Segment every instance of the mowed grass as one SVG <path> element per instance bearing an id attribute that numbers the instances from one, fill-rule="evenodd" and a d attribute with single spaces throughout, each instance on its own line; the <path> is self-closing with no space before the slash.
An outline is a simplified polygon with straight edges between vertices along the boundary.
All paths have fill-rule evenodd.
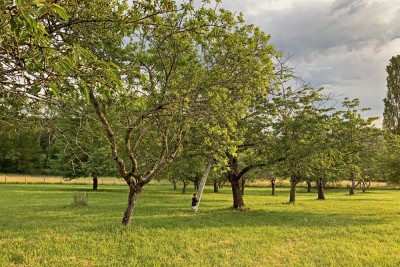
<path id="1" fill-rule="evenodd" d="M 275 196 L 271 196 L 270 188 L 247 187 L 244 198 L 248 211 L 236 211 L 231 209 L 232 199 L 230 188 L 225 186 L 219 193 L 213 193 L 211 187 L 206 188 L 197 213 L 190 211 L 192 187 L 184 194 L 168 185 L 153 184 L 146 186 L 138 198 L 132 226 L 127 229 L 120 225 L 126 205 L 128 193 L 126 186 L 103 185 L 97 192 L 90 191 L 90 185 L 42 184 L 0 184 L 0 266 L 400 266 L 400 191 L 371 189 L 366 193 L 357 192 L 356 196 L 349 196 L 346 189 L 326 190 L 327 201 L 316 201 L 316 192 L 307 194 L 305 188 L 298 188 L 296 204 L 288 204 L 288 188 L 278 188 Z M 70 206 L 75 192 L 86 190 L 89 195 L 89 205 L 82 207 Z"/>

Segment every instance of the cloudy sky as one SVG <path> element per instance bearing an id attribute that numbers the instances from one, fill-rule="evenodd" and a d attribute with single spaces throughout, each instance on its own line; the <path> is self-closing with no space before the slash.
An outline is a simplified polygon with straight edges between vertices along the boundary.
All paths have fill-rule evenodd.
<path id="1" fill-rule="evenodd" d="M 383 100 L 386 95 L 386 67 L 391 57 L 400 54 L 400 0 L 223 0 L 221 6 L 235 12 L 243 12 L 247 22 L 258 25 L 267 33 L 271 35 L 271 41 L 278 49 L 291 56 L 291 65 L 299 72 L 303 79 L 316 87 L 322 86 L 328 91 L 342 97 L 359 98 L 362 106 L 372 108 L 366 115 L 382 117 L 384 107 Z M 374 124 L 381 126 L 382 118 Z"/>

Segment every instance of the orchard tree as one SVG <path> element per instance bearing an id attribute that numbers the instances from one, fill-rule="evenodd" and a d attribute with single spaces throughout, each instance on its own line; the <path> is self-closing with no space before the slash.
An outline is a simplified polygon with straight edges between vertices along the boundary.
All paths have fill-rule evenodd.
<path id="1" fill-rule="evenodd" d="M 331 109 L 324 107 L 328 97 L 322 94 L 322 89 L 317 89 L 307 86 L 303 86 L 294 89 L 290 86 L 282 86 L 276 89 L 276 91 L 271 99 L 275 112 L 275 119 L 272 124 L 272 129 L 277 140 L 276 151 L 280 151 L 285 160 L 279 163 L 278 168 L 275 168 L 277 175 L 284 177 L 289 177 L 291 185 L 289 203 L 295 202 L 296 194 L 296 187 L 299 182 L 306 180 L 314 175 L 311 164 L 312 160 L 325 149 L 328 117 L 326 113 Z"/>
<path id="2" fill-rule="evenodd" d="M 218 161 L 214 169 L 223 171 L 232 187 L 233 199 L 233 207 L 239 209 L 244 207 L 240 180 L 250 169 L 263 165 L 259 161 L 259 152 L 255 147 L 260 145 L 263 138 L 259 121 L 261 116 L 256 103 L 265 98 L 268 92 L 268 85 L 273 75 L 273 64 L 271 59 L 276 53 L 269 41 L 269 37 L 257 28 L 251 25 L 245 25 L 241 16 L 235 18 L 230 12 L 222 11 L 221 17 L 225 22 L 224 27 L 213 27 L 208 35 L 200 41 L 201 63 L 204 67 L 206 77 L 203 81 L 201 86 L 208 89 L 198 97 L 200 108 L 199 112 L 200 116 L 194 130 L 203 131 L 204 146 L 208 148 L 208 152 L 211 161 Z M 239 158 L 247 160 L 239 163 Z"/>
<path id="3" fill-rule="evenodd" d="M 346 97 L 342 103 L 343 108 L 332 114 L 333 125 L 332 132 L 332 137 L 335 141 L 338 160 L 337 173 L 349 177 L 352 184 L 348 186 L 350 195 L 354 194 L 355 187 L 358 181 L 362 180 L 362 152 L 370 146 L 376 139 L 379 135 L 379 132 L 373 130 L 371 125 L 373 121 L 378 119 L 374 117 L 368 118 L 363 118 L 360 113 L 369 109 L 363 108 L 359 109 L 359 100 L 355 99 L 351 100 Z"/>
<path id="4" fill-rule="evenodd" d="M 122 224 L 129 225 L 134 208 L 136 196 L 148 182 L 179 155 L 185 137 L 197 123 L 196 120 L 201 121 L 211 136 L 217 136 L 229 154 L 232 150 L 232 141 L 224 139 L 228 134 L 243 134 L 236 130 L 236 122 L 245 116 L 257 96 L 264 93 L 272 68 L 269 58 L 274 51 L 268 41 L 268 37 L 257 28 L 244 24 L 243 19 L 225 10 L 216 13 L 214 9 L 201 8 L 195 9 L 190 5 L 181 5 L 182 11 L 168 12 L 146 18 L 126 45 L 119 64 L 127 76 L 121 76 L 124 82 L 122 90 L 106 98 L 101 93 L 108 84 L 101 81 L 93 83 L 93 79 L 88 80 L 80 79 L 80 86 L 87 88 L 91 102 L 107 134 L 113 157 L 118 165 L 120 174 L 126 181 L 130 189 L 128 204 Z M 231 184 L 236 185 L 241 176 L 236 174 Z M 123 140 L 123 150 L 120 149 L 118 140 Z M 235 203 L 236 207 L 243 207 L 242 203 Z M 209 139 L 208 144 L 218 141 Z M 174 11 L 176 6 L 170 6 Z M 90 86 L 94 84 L 99 87 Z"/>
<path id="5" fill-rule="evenodd" d="M 327 182 L 335 180 L 335 175 L 336 160 L 335 151 L 332 147 L 332 140 L 329 139 L 330 135 L 325 132 L 325 139 L 319 144 L 320 146 L 317 152 L 312 154 L 308 159 L 306 166 L 306 177 L 308 178 L 307 183 L 311 183 L 312 180 L 316 182 L 318 195 L 317 200 L 325 200 L 325 192 L 324 187 Z M 310 190 L 307 191 L 310 192 Z"/>
<path id="6" fill-rule="evenodd" d="M 167 176 L 170 180 L 174 179 L 177 181 L 181 181 L 183 185 L 182 189 L 182 193 L 186 193 L 186 188 L 190 183 L 194 184 L 195 189 L 197 189 L 201 178 L 206 168 L 207 163 L 207 159 L 201 157 L 195 156 L 182 155 L 175 160 L 164 169 L 159 176 L 162 178 Z M 174 189 L 176 186 L 174 183 Z"/>
<path id="7" fill-rule="evenodd" d="M 383 128 L 389 131 L 394 134 L 400 135 L 400 55 L 392 57 L 389 64 L 386 68 L 387 74 L 387 95 L 384 101 L 385 108 L 384 111 Z"/>
<path id="8" fill-rule="evenodd" d="M 189 8 L 181 12 L 162 14 L 148 18 L 144 24 L 132 34 L 132 38 L 121 55 L 121 65 L 127 72 L 126 76 L 122 77 L 124 81 L 124 89 L 106 98 L 101 93 L 105 86 L 100 82 L 96 82 L 97 87 L 91 87 L 92 80 L 85 81 L 80 85 L 88 88 L 90 100 L 99 119 L 105 130 L 113 159 L 117 162 L 119 173 L 125 180 L 130 189 L 127 208 L 123 218 L 123 225 L 130 224 L 136 201 L 137 194 L 170 162 L 177 157 L 181 149 L 184 136 L 190 128 L 190 121 L 194 115 L 194 110 L 193 106 L 201 90 L 200 82 L 204 73 L 198 59 L 193 36 L 185 28 L 195 23 L 194 14 Z"/>
<path id="9" fill-rule="evenodd" d="M 179 79 L 170 77 L 177 74 L 175 67 L 182 63 L 179 69 L 183 70 L 186 59 L 181 52 L 188 48 L 187 56 L 195 56 L 194 50 L 189 47 L 193 44 L 177 36 L 189 31 L 185 27 L 197 30 L 192 5 L 188 4 L 180 14 L 169 12 L 176 6 L 171 6 L 165 0 L 161 3 L 135 2 L 131 7 L 123 1 L 66 1 L 56 4 L 51 1 L 33 1 L 5 1 L 2 5 L 2 34 L 2 44 L 0 54 L 2 58 L 1 95 L 8 101 L 26 106 L 39 102 L 64 106 L 72 102 L 71 108 L 78 107 L 73 101 L 89 100 L 105 130 L 114 160 L 118 163 L 120 175 L 125 178 L 130 188 L 129 204 L 122 223 L 129 224 L 133 210 L 136 193 L 164 166 L 167 157 L 172 157 L 179 151 L 183 125 L 179 116 L 172 118 L 176 110 L 183 109 L 185 104 L 181 97 L 170 105 L 169 101 L 176 98 L 176 94 L 168 92 L 169 84 L 181 94 L 187 88 L 178 88 Z M 131 145 L 132 130 L 137 130 L 140 139 L 163 148 L 158 151 L 151 146 L 151 152 L 159 153 L 156 157 L 150 154 L 144 161 L 143 165 L 150 166 L 143 176 L 136 173 L 139 166 Z M 125 139 L 126 158 L 132 162 L 131 171 L 126 171 L 124 160 L 117 150 L 119 143 Z M 134 112 L 133 116 L 124 116 L 120 120 L 127 124 L 123 131 L 116 132 L 115 124 L 122 126 L 118 121 L 118 116 L 126 110 Z M 178 131 L 171 134 L 168 129 L 170 121 Z M 123 39 L 127 36 L 131 36 L 133 41 L 129 44 L 123 44 Z M 142 139 L 140 134 L 147 131 L 152 133 Z M 132 177 L 137 178 L 142 183 L 137 186 L 137 180 L 132 181 Z M 176 143 L 170 148 L 171 136 Z M 193 68 L 184 68 L 189 75 Z M 183 77 L 186 73 L 181 72 L 177 76 Z M 146 119 L 152 116 L 152 120 L 149 124 Z M 134 127 L 139 124 L 143 125 L 140 129 Z M 187 60 L 193 67 L 193 60 Z M 166 110 L 165 106 L 174 107 Z M 190 17 L 191 23 L 185 16 Z M 127 58 L 121 57 L 126 54 Z"/>

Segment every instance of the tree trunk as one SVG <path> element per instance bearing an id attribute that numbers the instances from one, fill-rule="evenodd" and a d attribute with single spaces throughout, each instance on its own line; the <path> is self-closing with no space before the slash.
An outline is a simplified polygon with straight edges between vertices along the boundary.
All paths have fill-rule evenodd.
<path id="1" fill-rule="evenodd" d="M 289 203 L 295 203 L 296 191 L 296 187 L 298 182 L 296 178 L 291 178 L 290 196 Z"/>
<path id="2" fill-rule="evenodd" d="M 355 193 L 355 185 L 356 187 L 355 183 L 355 179 L 352 179 L 351 182 L 352 182 L 350 187 L 349 188 L 349 195 L 354 195 Z"/>
<path id="3" fill-rule="evenodd" d="M 130 192 L 129 191 L 128 205 L 123 217 L 122 224 L 125 226 L 129 226 L 131 223 L 132 216 L 135 208 L 136 200 L 137 195 L 140 191 L 137 189 L 131 184 L 129 184 Z"/>
<path id="4" fill-rule="evenodd" d="M 97 190 L 98 188 L 98 178 L 97 177 L 93 177 L 93 190 Z"/>
<path id="5" fill-rule="evenodd" d="M 318 185 L 318 200 L 325 200 L 324 189 L 323 183 L 323 179 L 321 178 L 319 178 Z"/>
<path id="6" fill-rule="evenodd" d="M 233 196 L 233 208 L 238 209 L 243 209 L 245 205 L 244 202 L 242 193 L 239 181 L 232 180 L 231 183 L 232 190 Z"/>
<path id="7" fill-rule="evenodd" d="M 311 191 L 312 186 L 310 181 L 308 180 L 306 181 L 307 187 L 307 192 L 310 193 Z"/>
<path id="8" fill-rule="evenodd" d="M 357 177 L 355 172 L 353 171 L 355 170 L 351 170 L 350 174 L 351 180 L 351 186 L 347 186 L 349 187 L 349 195 L 354 195 L 355 193 L 355 189 L 360 182 L 360 180 L 356 185 L 356 181 Z"/>
<path id="9" fill-rule="evenodd" d="M 190 182 L 183 181 L 183 184 L 182 193 L 186 193 L 186 188 L 189 183 Z"/>
<path id="10" fill-rule="evenodd" d="M 245 187 L 246 179 L 247 178 L 243 177 L 240 179 L 241 183 L 241 191 L 243 197 L 245 194 Z"/>
<path id="11" fill-rule="evenodd" d="M 269 181 L 271 181 L 272 195 L 273 196 L 275 196 L 275 186 L 276 188 L 275 182 L 275 178 L 271 178 L 271 180 Z"/>
<path id="12" fill-rule="evenodd" d="M 177 181 L 174 179 L 171 180 L 171 181 L 173 185 L 173 189 L 176 190 L 177 190 Z"/>
<path id="13" fill-rule="evenodd" d="M 196 178 L 194 181 L 194 189 L 197 190 L 199 189 L 199 182 L 200 182 L 199 178 Z"/>
<path id="14" fill-rule="evenodd" d="M 214 191 L 215 193 L 219 192 L 219 187 L 218 183 L 216 179 L 214 179 L 213 182 Z"/>
<path id="15" fill-rule="evenodd" d="M 366 191 L 369 187 L 371 183 L 370 181 L 363 181 L 365 180 L 361 181 L 362 192 L 365 193 Z"/>
<path id="16" fill-rule="evenodd" d="M 48 130 L 48 138 L 47 142 L 46 153 L 44 163 L 44 168 L 47 169 L 51 169 L 49 161 L 50 159 L 53 145 L 57 137 Z"/>

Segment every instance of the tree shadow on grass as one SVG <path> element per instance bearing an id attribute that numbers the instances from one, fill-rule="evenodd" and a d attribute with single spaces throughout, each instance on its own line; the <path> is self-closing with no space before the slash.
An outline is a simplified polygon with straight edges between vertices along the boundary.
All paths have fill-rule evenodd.
<path id="1" fill-rule="evenodd" d="M 173 216 L 138 216 L 133 219 L 133 224 L 145 225 L 150 228 L 192 228 L 197 229 L 213 227 L 220 227 L 224 228 L 228 227 L 261 227 L 302 228 L 342 227 L 355 226 L 366 226 L 385 223 L 384 220 L 365 216 L 352 216 L 344 214 L 318 214 L 309 212 L 285 211 L 269 211 L 257 210 L 237 211 L 231 208 L 227 209 L 221 209 L 203 212 L 199 212 L 190 214 L 190 210 L 185 214 L 176 214 Z"/>

